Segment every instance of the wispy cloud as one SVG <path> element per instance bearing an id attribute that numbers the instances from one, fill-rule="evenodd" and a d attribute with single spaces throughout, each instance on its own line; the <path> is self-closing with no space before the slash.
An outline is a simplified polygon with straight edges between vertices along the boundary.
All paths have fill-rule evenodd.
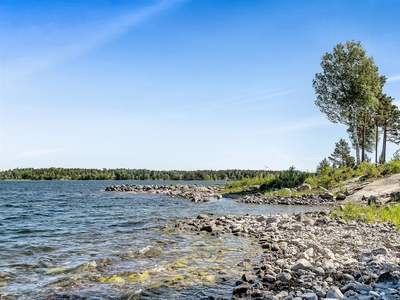
<path id="1" fill-rule="evenodd" d="M 273 129 L 270 130 L 270 132 L 278 133 L 283 132 L 289 132 L 301 130 L 314 128 L 317 127 L 327 126 L 332 124 L 326 118 L 322 117 L 313 117 L 315 118 L 310 118 L 299 120 L 281 127 L 277 127 Z"/>
<path id="2" fill-rule="evenodd" d="M 400 81 L 400 75 L 396 75 L 396 76 L 389 77 L 387 80 L 387 82 L 398 81 Z"/>
<path id="3" fill-rule="evenodd" d="M 27 158 L 39 156 L 47 155 L 55 153 L 63 152 L 68 150 L 69 149 L 61 148 L 54 148 L 50 149 L 45 149 L 33 150 L 24 152 L 17 154 L 18 157 Z"/>
<path id="4" fill-rule="evenodd" d="M 52 49 L 43 49 L 39 55 L 22 58 L 4 64 L 0 70 L 2 78 L 8 81 L 2 83 L 3 89 L 24 77 L 31 75 L 37 72 L 88 52 L 93 49 L 97 48 L 117 38 L 126 32 L 132 27 L 161 12 L 166 10 L 177 3 L 184 0 L 163 0 L 152 6 L 145 7 L 141 9 L 124 14 L 111 19 L 96 27 L 97 30 L 80 35 L 85 37 L 60 47 Z"/>

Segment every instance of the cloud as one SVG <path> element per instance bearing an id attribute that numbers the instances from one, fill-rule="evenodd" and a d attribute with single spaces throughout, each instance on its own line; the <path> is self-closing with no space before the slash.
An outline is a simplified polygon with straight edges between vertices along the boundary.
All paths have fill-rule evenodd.
<path id="1" fill-rule="evenodd" d="M 17 154 L 17 156 L 25 158 L 40 156 L 56 153 L 67 151 L 69 149 L 61 148 L 53 148 L 51 149 L 43 149 L 28 151 Z"/>
<path id="2" fill-rule="evenodd" d="M 269 131 L 274 133 L 289 132 L 313 128 L 318 127 L 331 125 L 332 123 L 327 120 L 326 118 L 322 117 L 313 117 L 315 118 L 310 118 L 299 120 L 295 122 L 285 125 L 287 126 L 278 127 Z"/>
<path id="3" fill-rule="evenodd" d="M 118 16 L 96 27 L 96 31 L 88 32 L 82 35 L 84 38 L 58 48 L 49 49 L 45 49 L 36 57 L 30 56 L 18 59 L 3 65 L 0 71 L 1 77 L 6 80 L 2 81 L 3 88 L 11 86 L 20 79 L 31 75 L 67 60 L 81 55 L 101 46 L 117 38 L 126 32 L 132 27 L 161 12 L 166 10 L 175 4 L 184 0 L 163 0 L 152 6 L 150 6 Z"/>
<path id="4" fill-rule="evenodd" d="M 387 82 L 396 81 L 400 81 L 400 75 L 396 75 L 396 76 L 389 77 L 387 80 Z"/>

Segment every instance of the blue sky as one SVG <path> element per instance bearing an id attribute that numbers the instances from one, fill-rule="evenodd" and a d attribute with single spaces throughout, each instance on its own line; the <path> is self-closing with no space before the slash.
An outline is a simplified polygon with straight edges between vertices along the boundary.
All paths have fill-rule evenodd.
<path id="1" fill-rule="evenodd" d="M 297 1 L 172 0 L 168 1 L 37 1 L 2 0 L 0 4 L 1 130 L 0 170 L 27 167 L 139 168 L 166 170 L 225 169 L 286 169 L 293 165 L 300 170 L 314 170 L 318 162 L 332 153 L 336 142 L 341 138 L 348 138 L 345 126 L 330 123 L 314 104 L 315 94 L 311 84 L 314 74 L 321 71 L 319 64 L 324 53 L 330 52 L 337 43 L 349 40 L 361 40 L 369 56 L 373 56 L 381 74 L 390 78 L 383 90 L 400 104 L 400 1 Z M 399 146 L 389 144 L 389 158 Z"/>

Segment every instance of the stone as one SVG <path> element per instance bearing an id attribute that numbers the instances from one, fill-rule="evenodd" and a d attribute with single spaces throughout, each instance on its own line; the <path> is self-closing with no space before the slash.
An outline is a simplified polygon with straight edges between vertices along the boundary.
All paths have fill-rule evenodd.
<path id="1" fill-rule="evenodd" d="M 365 252 L 367 253 L 362 253 L 359 259 L 360 262 L 369 262 L 373 260 L 373 254 L 370 252 Z"/>
<path id="2" fill-rule="evenodd" d="M 240 284 L 234 288 L 233 294 L 235 295 L 236 294 L 243 294 L 247 292 L 250 288 L 250 285 L 246 283 L 241 283 L 243 284 Z"/>
<path id="3" fill-rule="evenodd" d="M 270 274 L 268 274 L 264 276 L 263 279 L 264 282 L 274 282 L 276 281 L 276 277 Z"/>
<path id="4" fill-rule="evenodd" d="M 400 277 L 392 274 L 391 272 L 386 272 L 382 274 L 381 274 L 375 282 L 374 285 L 375 287 L 384 288 L 389 288 L 396 289 L 399 287 L 400 283 Z"/>
<path id="5" fill-rule="evenodd" d="M 311 269 L 313 267 L 311 263 L 307 260 L 303 258 L 300 258 L 291 268 L 291 270 L 296 271 L 300 269 Z"/>
<path id="6" fill-rule="evenodd" d="M 314 270 L 314 271 L 316 274 L 321 276 L 325 275 L 325 272 L 323 268 L 321 267 L 316 267 Z"/>
<path id="7" fill-rule="evenodd" d="M 309 184 L 304 183 L 302 184 L 298 187 L 299 192 L 300 191 L 312 190 L 311 189 L 311 185 Z"/>
<path id="8" fill-rule="evenodd" d="M 399 202 L 400 200 L 400 191 L 395 191 L 397 192 L 392 192 L 390 195 L 390 201 Z"/>
<path id="9" fill-rule="evenodd" d="M 336 196 L 336 200 L 337 200 L 341 201 L 346 199 L 346 195 L 342 193 L 340 193 Z"/>
<path id="10" fill-rule="evenodd" d="M 385 248 L 381 247 L 381 248 L 374 249 L 370 252 L 375 256 L 379 255 L 383 254 L 381 255 L 385 255 L 387 254 L 387 250 Z"/>
<path id="11" fill-rule="evenodd" d="M 277 243 L 273 243 L 271 246 L 271 250 L 274 251 L 278 251 L 280 248 L 278 244 Z"/>
<path id="12" fill-rule="evenodd" d="M 318 300 L 318 298 L 316 294 L 312 292 L 306 292 L 308 293 L 303 293 L 301 297 L 302 299 L 307 300 Z"/>
<path id="13" fill-rule="evenodd" d="M 255 276 L 251 274 L 246 273 L 242 275 L 242 280 L 245 282 L 253 283 L 255 278 Z"/>
<path id="14" fill-rule="evenodd" d="M 368 205 L 374 204 L 378 203 L 378 197 L 374 195 L 370 195 L 372 196 L 368 197 L 367 202 L 368 200 Z"/>
<path id="15" fill-rule="evenodd" d="M 162 254 L 162 249 L 160 247 L 156 246 L 149 245 L 139 250 L 138 252 L 142 255 L 149 257 L 153 256 L 157 256 L 161 254 Z"/>
<path id="16" fill-rule="evenodd" d="M 344 299 L 344 296 L 338 287 L 334 286 L 331 286 L 328 290 L 326 296 L 326 298 L 332 298 L 342 300 Z"/>
<path id="17" fill-rule="evenodd" d="M 290 280 L 292 278 L 290 274 L 286 272 L 281 272 L 283 273 L 278 273 L 276 277 L 276 279 L 282 281 L 282 282 L 286 282 Z"/>
<path id="18" fill-rule="evenodd" d="M 322 199 L 326 199 L 330 200 L 334 198 L 334 195 L 333 194 L 329 192 L 326 192 L 322 194 L 321 197 Z"/>

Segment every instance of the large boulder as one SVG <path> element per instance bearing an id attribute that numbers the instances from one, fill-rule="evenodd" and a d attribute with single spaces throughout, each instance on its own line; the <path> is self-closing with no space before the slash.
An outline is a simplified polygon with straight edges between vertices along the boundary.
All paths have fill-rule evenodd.
<path id="1" fill-rule="evenodd" d="M 391 201 L 400 202 L 400 191 L 395 191 L 397 192 L 392 192 L 390 195 L 390 199 Z"/>
<path id="2" fill-rule="evenodd" d="M 302 184 L 298 187 L 299 192 L 300 191 L 304 191 L 311 190 L 311 185 L 309 184 L 304 183 Z"/>

